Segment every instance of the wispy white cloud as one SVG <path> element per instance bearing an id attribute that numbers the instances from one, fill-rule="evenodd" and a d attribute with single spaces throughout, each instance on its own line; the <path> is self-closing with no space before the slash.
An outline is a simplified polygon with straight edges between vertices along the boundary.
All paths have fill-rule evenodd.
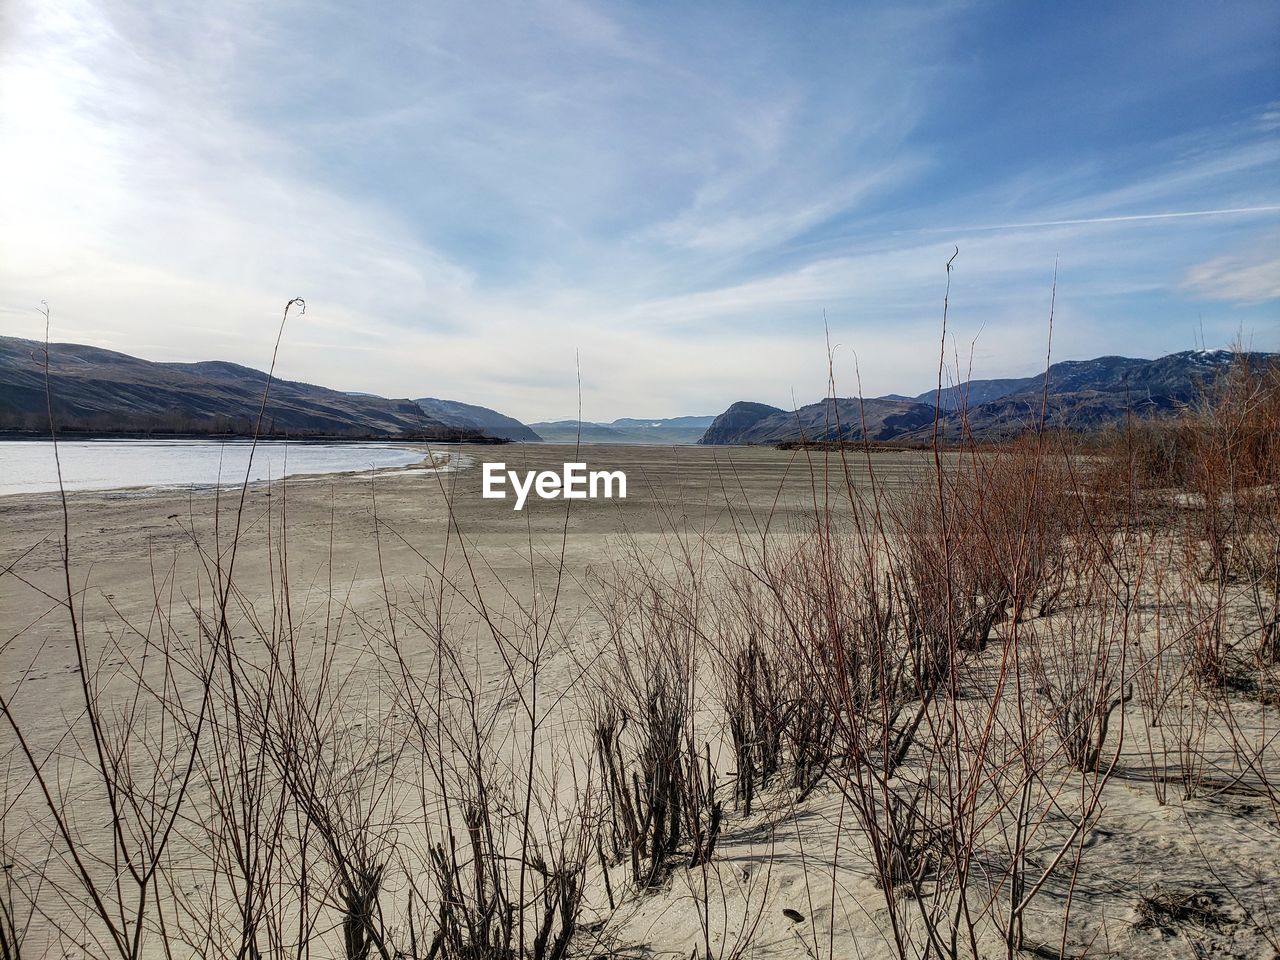
<path id="1" fill-rule="evenodd" d="M 1251 207 L 1205 210 L 1184 211 L 1040 221 L 942 228 L 929 228 L 927 232 L 940 233 L 990 231 L 1093 224 L 1107 224 L 1217 216 L 1243 215 L 1280 212 L 1280 205 L 1264 205 Z"/>
<path id="2" fill-rule="evenodd" d="M 1140 161 L 1124 151 L 1042 152 L 997 176 L 953 159 L 957 123 L 942 107 L 982 62 L 949 44 L 982 7 L 932 1 L 865 11 L 813 10 L 806 18 L 738 8 L 673 7 L 666 16 L 620 2 L 549 0 L 528 4 L 389 4 L 374 18 L 367 11 L 297 2 L 145 5 L 129 0 L 13 0 L 0 60 L 0 323 L 5 333 L 38 334 L 37 302 L 53 303 L 56 335 L 163 359 L 218 357 L 262 365 L 281 304 L 300 294 L 310 307 L 285 340 L 283 375 L 391 395 L 442 395 L 489 404 L 533 420 L 575 409 L 574 349 L 583 356 L 589 416 L 712 412 L 745 395 L 781 403 L 821 392 L 825 378 L 824 307 L 845 363 L 856 349 L 870 393 L 927 386 L 947 254 L 961 245 L 952 309 L 958 343 L 982 330 L 977 353 L 984 376 L 1023 371 L 1038 361 L 1052 261 L 1062 258 L 1060 345 L 1064 351 L 1153 353 L 1180 347 L 1200 312 L 1228 303 L 1233 325 L 1273 320 L 1277 293 L 1259 249 L 1274 232 L 1280 147 L 1258 109 L 1243 123 L 1152 136 Z M 978 110 L 966 119 L 989 133 L 992 165 L 1021 143 Z M 933 233 L 933 223 L 977 224 Z"/>
<path id="3" fill-rule="evenodd" d="M 1254 304 L 1280 299 L 1280 256 L 1251 250 L 1247 253 L 1217 257 L 1194 266 L 1187 273 L 1181 285 L 1184 289 L 1201 298 L 1239 304 Z M 1272 236 L 1266 250 L 1274 250 L 1280 246 L 1280 236 Z"/>

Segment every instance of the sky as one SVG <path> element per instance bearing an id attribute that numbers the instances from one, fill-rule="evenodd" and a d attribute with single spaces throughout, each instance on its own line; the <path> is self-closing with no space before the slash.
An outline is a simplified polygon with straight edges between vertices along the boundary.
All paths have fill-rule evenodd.
<path id="1" fill-rule="evenodd" d="M 306 313 L 288 320 L 276 372 L 284 377 L 394 397 L 432 396 L 488 405 L 528 422 L 577 416 L 592 420 L 717 413 L 744 398 L 791 408 L 827 393 L 828 347 L 839 394 L 919 393 L 935 383 L 940 353 L 963 377 L 1026 376 L 1044 368 L 1053 293 L 1052 357 L 1147 356 L 1242 341 L 1256 349 L 1280 350 L 1280 6 L 1273 2 L 1045 3 L 634 3 L 569 0 L 350 3 L 189 0 L 3 0 L 0 20 L 0 334 L 42 338 L 41 301 L 49 302 L 52 340 L 94 344 L 154 360 L 222 359 L 266 368 L 285 301 L 305 297 Z M 958 248 L 950 277 L 947 340 L 942 330 L 947 261 Z"/>

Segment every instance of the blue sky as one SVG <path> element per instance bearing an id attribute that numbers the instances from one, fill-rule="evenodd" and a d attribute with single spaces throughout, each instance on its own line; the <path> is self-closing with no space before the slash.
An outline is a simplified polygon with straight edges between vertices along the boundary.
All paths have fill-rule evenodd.
<path id="1" fill-rule="evenodd" d="M 264 367 L 284 300 L 303 295 L 309 310 L 287 330 L 279 371 L 287 377 L 394 396 L 439 396 L 486 404 L 530 421 L 576 412 L 575 351 L 581 358 L 585 418 L 716 413 L 736 399 L 808 403 L 825 391 L 825 314 L 841 392 L 920 392 L 936 377 L 945 261 L 957 245 L 948 354 L 982 377 L 1031 374 L 1043 364 L 1051 281 L 1059 263 L 1054 355 L 1065 360 L 1109 353 L 1148 356 L 1243 338 L 1259 349 L 1280 349 L 1280 8 L 1273 3 L 923 3 L 915 4 L 461 3 L 13 2 L 0 25 L 0 219 L 0 333 L 39 336 L 38 302 L 51 302 L 55 339 L 89 342 L 158 360 L 228 359 Z"/>

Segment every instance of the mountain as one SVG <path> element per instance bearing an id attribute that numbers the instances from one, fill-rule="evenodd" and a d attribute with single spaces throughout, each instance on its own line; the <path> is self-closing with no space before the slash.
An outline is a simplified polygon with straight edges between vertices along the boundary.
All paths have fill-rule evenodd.
<path id="1" fill-rule="evenodd" d="M 425 414 L 456 429 L 478 433 L 482 436 L 512 441 L 537 442 L 543 438 L 519 421 L 486 407 L 454 401 L 431 398 L 421 398 L 413 401 Z"/>
<path id="2" fill-rule="evenodd" d="M 230 362 L 158 363 L 91 346 L 58 343 L 49 345 L 49 384 L 55 422 L 60 429 L 102 432 L 147 432 L 251 434 L 256 422 L 268 374 Z M 471 435 L 426 414 L 412 401 L 346 393 L 314 385 L 273 379 L 262 423 L 264 434 L 300 437 L 387 437 L 433 439 L 461 439 Z M 43 342 L 0 336 L 0 429 L 48 431 Z"/>
<path id="3" fill-rule="evenodd" d="M 1083 361 L 1062 361 L 1050 366 L 1050 377 L 1054 392 L 1064 393 L 1079 390 L 1113 390 L 1121 388 L 1126 378 L 1156 363 L 1188 355 L 1175 354 L 1158 361 L 1109 356 Z M 1029 392 L 1041 393 L 1045 375 L 1041 373 L 1029 377 L 996 379 L 973 379 L 956 384 L 943 384 L 940 402 L 937 389 L 931 389 L 909 398 L 894 394 L 888 395 L 884 399 L 908 399 L 932 405 L 936 404 L 944 411 L 974 408 L 1003 398 Z"/>
<path id="4" fill-rule="evenodd" d="M 1165 415 L 1194 400 L 1203 388 L 1241 359 L 1253 364 L 1278 362 L 1278 354 L 1199 350 L 1176 353 L 1154 360 L 1109 356 L 1083 361 L 1059 361 L 1042 374 L 1023 378 L 968 381 L 945 389 L 936 409 L 937 391 L 928 391 L 910 399 L 896 393 L 860 403 L 855 399 L 825 400 L 788 413 L 762 404 L 737 402 L 719 416 L 700 442 L 705 444 L 790 442 L 801 440 L 862 439 L 864 426 L 867 439 L 921 443 L 933 438 L 935 410 L 940 409 L 940 427 L 947 437 L 968 434 L 985 441 L 1011 437 L 1038 426 L 1043 411 L 1046 425 L 1088 432 L 1131 416 Z M 1048 405 L 1044 405 L 1046 378 Z"/>
<path id="5" fill-rule="evenodd" d="M 774 444 L 798 440 L 819 441 L 844 440 L 888 440 L 934 422 L 935 407 L 908 400 L 864 399 L 827 399 L 792 411 L 746 402 L 735 403 L 715 420 L 699 442 L 706 445 L 731 443 L 740 444 Z"/>
<path id="6" fill-rule="evenodd" d="M 912 397 L 905 397 L 896 394 L 886 395 L 883 399 L 909 400 L 930 405 L 936 405 L 945 410 L 954 410 L 973 407 L 993 401 L 1028 388 L 1038 378 L 1026 377 L 1024 378 L 971 380 L 958 384 L 942 386 L 940 402 L 937 389 L 931 389 Z"/>
<path id="7" fill-rule="evenodd" d="M 1165 416 L 1196 400 L 1203 390 L 1235 363 L 1243 361 L 1253 365 L 1279 362 L 1280 355 L 1264 353 L 1237 353 L 1225 350 L 1198 350 L 1175 353 L 1153 360 L 1109 356 L 1083 361 L 1062 361 L 1048 368 L 1048 405 L 1044 408 L 1046 373 L 1029 379 L 1026 385 L 996 400 L 969 408 L 963 417 L 950 411 L 943 426 L 950 436 L 967 431 L 977 438 L 995 440 L 1015 436 L 1037 426 L 1043 409 L 1045 426 L 1087 432 L 1122 421 L 1126 416 L 1147 417 Z"/>
<path id="8" fill-rule="evenodd" d="M 573 443 L 579 440 L 584 443 L 628 443 L 625 433 L 605 424 L 573 420 L 533 422 L 529 426 L 547 443 Z"/>
<path id="9" fill-rule="evenodd" d="M 641 430 L 656 429 L 698 429 L 705 430 L 715 418 L 712 416 L 683 416 L 672 418 L 618 418 L 609 425 L 621 429 L 637 429 Z"/>
<path id="10" fill-rule="evenodd" d="M 1128 415 L 1143 418 L 1172 414 L 1182 407 L 1190 397 L 1182 398 L 1166 394 L 1151 395 L 1111 391 L 1089 390 L 1057 392 L 1051 386 L 1046 407 L 1042 393 L 1028 391 L 1004 397 L 969 410 L 963 416 L 958 412 L 944 412 L 940 426 L 944 436 L 953 439 L 967 434 L 979 440 L 992 441 L 1011 438 L 1036 429 L 1040 422 L 1043 410 L 1045 427 L 1055 429 L 1060 428 L 1087 433 L 1121 421 Z M 930 425 L 893 438 L 905 442 L 929 442 L 934 431 Z"/>
<path id="11" fill-rule="evenodd" d="M 629 444 L 693 444 L 698 442 L 715 418 L 710 416 L 685 416 L 673 418 L 621 418 L 608 423 L 581 422 L 581 442 Z M 547 442 L 572 443 L 579 438 L 579 423 L 576 419 L 536 423 L 529 425 Z"/>
<path id="12" fill-rule="evenodd" d="M 723 413 L 716 417 L 698 442 L 705 445 L 757 442 L 768 442 L 750 439 L 757 424 L 779 415 L 786 415 L 782 409 L 765 404 L 747 401 L 738 401 L 733 404 Z"/>

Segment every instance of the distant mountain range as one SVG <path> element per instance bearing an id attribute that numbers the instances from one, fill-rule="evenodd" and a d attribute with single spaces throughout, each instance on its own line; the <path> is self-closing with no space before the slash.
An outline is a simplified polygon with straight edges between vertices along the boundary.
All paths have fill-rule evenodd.
<path id="1" fill-rule="evenodd" d="M 1142 417 L 1168 413 L 1195 398 L 1203 386 L 1231 367 L 1238 355 L 1227 350 L 1179 352 L 1154 360 L 1108 356 L 1086 361 L 1063 361 L 1051 365 L 1046 373 L 1024 378 L 973 380 L 913 397 L 894 395 L 870 399 L 827 399 L 790 411 L 753 402 L 737 402 L 716 418 L 699 442 L 703 444 L 770 444 L 799 441 L 866 440 L 912 443 L 927 442 L 933 435 L 935 419 L 944 435 L 952 437 L 967 433 L 982 441 L 1013 437 L 1039 424 L 1048 380 L 1046 426 L 1086 431 L 1119 421 L 1129 414 Z M 1243 356 L 1251 363 L 1277 362 L 1279 354 L 1251 353 Z"/>
<path id="2" fill-rule="evenodd" d="M 716 418 L 712 416 L 686 416 L 677 418 L 653 419 L 623 418 L 607 423 L 568 420 L 533 423 L 529 425 L 545 442 L 572 443 L 579 439 L 586 443 L 648 444 L 693 444 L 698 442 Z"/>
<path id="3" fill-rule="evenodd" d="M 252 434 L 268 377 L 264 372 L 228 362 L 158 363 L 89 345 L 49 344 L 49 384 L 55 422 L 61 430 L 109 433 Z M 455 440 L 489 438 L 538 439 L 525 426 L 492 410 L 452 401 L 389 399 L 369 394 L 342 392 L 310 384 L 275 379 L 263 417 L 263 433 L 271 436 Z M 1 430 L 44 432 L 48 430 L 43 342 L 0 336 L 0 426 Z"/>
<path id="4" fill-rule="evenodd" d="M 893 439 L 933 423 L 934 407 L 908 400 L 842 398 L 825 400 L 788 411 L 762 404 L 743 402 L 736 403 L 714 421 L 698 443 L 707 445 L 730 444 L 773 444 L 801 439 L 816 440 L 848 439 L 855 436 L 877 441 Z"/>
<path id="5" fill-rule="evenodd" d="M 1016 436 L 1039 422 L 1046 381 L 1046 373 L 1031 377 L 974 380 L 913 396 L 826 399 L 792 410 L 741 400 L 716 417 L 622 418 L 607 423 L 566 420 L 528 424 L 482 406 L 438 398 L 390 399 L 366 393 L 343 392 L 300 382 L 273 380 L 263 420 L 263 434 L 304 438 L 493 439 L 527 442 L 645 444 L 772 444 L 800 441 L 863 440 L 926 443 L 933 437 L 935 418 L 945 437 L 967 433 L 986 441 Z M 228 362 L 158 363 L 83 344 L 49 344 L 49 377 L 55 421 L 60 430 L 100 433 L 251 434 L 268 377 L 264 372 Z M 1187 351 L 1152 360 L 1112 357 L 1054 363 L 1048 370 L 1047 425 L 1088 431 L 1126 417 L 1166 414 L 1193 399 L 1205 384 L 1229 368 L 1238 355 L 1225 351 Z M 43 343 L 0 336 L 0 430 L 42 432 L 48 430 Z M 1253 363 L 1275 362 L 1280 354 L 1246 354 Z"/>

